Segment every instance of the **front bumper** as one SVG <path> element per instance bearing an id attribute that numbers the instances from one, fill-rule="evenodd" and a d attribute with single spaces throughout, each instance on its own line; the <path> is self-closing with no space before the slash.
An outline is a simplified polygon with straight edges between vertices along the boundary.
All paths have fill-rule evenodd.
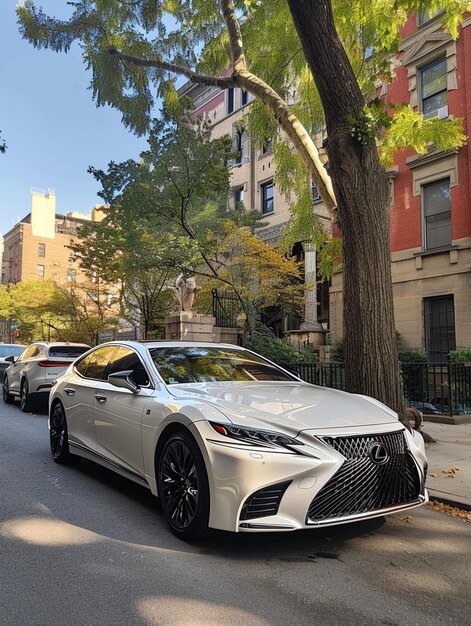
<path id="1" fill-rule="evenodd" d="M 198 429 L 207 463 L 211 502 L 209 525 L 213 528 L 238 532 L 283 531 L 334 525 L 391 514 L 421 505 L 428 500 L 425 484 L 424 470 L 426 463 L 423 445 L 401 427 L 382 428 L 380 436 L 395 434 L 404 441 L 404 452 L 409 460 L 409 471 L 415 474 L 416 481 L 407 492 L 396 491 L 391 497 L 383 494 L 388 484 L 371 476 L 375 469 L 367 458 L 359 461 L 367 470 L 356 474 L 347 471 L 350 481 L 341 480 L 335 485 L 336 477 L 341 476 L 348 464 L 348 459 L 318 437 L 306 430 L 297 437 L 303 442 L 302 454 L 281 450 L 253 449 L 237 444 L 229 443 L 217 435 L 207 423 L 199 422 Z M 318 518 L 311 518 L 309 514 L 318 496 L 326 498 L 327 506 Z M 355 504 L 355 494 L 365 491 L 365 476 L 372 485 L 359 506 Z M 351 432 L 335 433 L 338 437 L 372 437 L 363 431 L 355 436 Z M 333 493 L 336 504 L 331 510 L 336 514 L 329 516 L 329 503 Z M 399 476 L 399 471 L 393 471 L 394 477 Z M 399 463 L 395 457 L 391 463 Z M 257 510 L 262 513 L 257 517 Z"/>

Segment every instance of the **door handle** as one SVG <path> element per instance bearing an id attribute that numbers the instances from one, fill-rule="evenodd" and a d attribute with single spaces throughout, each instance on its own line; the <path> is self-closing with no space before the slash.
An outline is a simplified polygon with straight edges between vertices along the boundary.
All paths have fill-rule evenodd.
<path id="1" fill-rule="evenodd" d="M 69 396 L 71 396 L 75 395 L 75 389 L 71 388 L 64 388 L 64 393 Z"/>
<path id="2" fill-rule="evenodd" d="M 97 401 L 98 402 L 103 403 L 105 402 L 107 398 L 106 395 L 101 394 L 97 393 L 96 392 L 95 397 Z"/>

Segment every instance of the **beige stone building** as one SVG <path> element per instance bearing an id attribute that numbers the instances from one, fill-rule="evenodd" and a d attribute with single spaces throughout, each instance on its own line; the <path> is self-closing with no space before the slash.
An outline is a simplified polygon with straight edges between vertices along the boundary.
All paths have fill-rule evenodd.
<path id="1" fill-rule="evenodd" d="M 211 124 L 213 138 L 230 135 L 236 157 L 230 165 L 231 189 L 228 201 L 229 207 L 234 208 L 241 202 L 246 210 L 255 209 L 261 213 L 265 226 L 257 231 L 258 236 L 265 241 L 275 243 L 279 238 L 290 217 L 290 205 L 287 199 L 280 191 L 276 183 L 275 169 L 271 138 L 267 138 L 265 145 L 261 148 L 254 146 L 244 126 L 244 118 L 251 101 L 251 95 L 237 87 L 222 91 L 216 87 L 207 87 L 187 82 L 179 91 L 179 96 L 189 96 L 194 102 L 194 117 L 205 117 Z M 289 331 L 298 330 L 301 325 L 318 329 L 321 322 L 326 330 L 328 323 L 328 284 L 322 284 L 316 289 L 306 290 L 306 303 L 304 319 L 285 316 L 280 312 L 272 311 L 273 317 L 271 325 L 275 332 L 280 336 Z M 316 284 L 316 252 L 312 246 L 299 241 L 293 252 L 305 263 L 305 283 Z M 326 222 L 326 227 L 330 228 L 329 214 L 315 187 L 313 185 L 313 209 Z"/>

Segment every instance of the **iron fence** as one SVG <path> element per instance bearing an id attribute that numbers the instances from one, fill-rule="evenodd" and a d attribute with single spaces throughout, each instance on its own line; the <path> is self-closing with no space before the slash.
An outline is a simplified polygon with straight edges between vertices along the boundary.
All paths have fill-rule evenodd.
<path id="1" fill-rule="evenodd" d="M 454 363 L 440 364 L 418 363 L 401 364 L 401 378 L 406 405 L 415 408 L 428 415 L 458 415 L 471 414 L 471 363 Z M 345 367 L 343 363 L 332 364 L 290 363 L 281 366 L 296 373 L 305 381 L 313 384 L 345 390 Z"/>
<path id="2" fill-rule="evenodd" d="M 230 327 L 235 328 L 238 326 L 237 319 L 241 311 L 241 304 L 237 295 L 232 292 L 220 292 L 216 289 L 212 289 L 212 309 L 216 322 L 216 326 L 221 327 Z"/>
<path id="3" fill-rule="evenodd" d="M 317 363 L 292 363 L 288 364 L 281 364 L 282 367 L 298 374 L 304 380 L 309 383 L 333 388 L 343 390 L 345 389 L 345 368 L 344 364 L 331 364 L 321 365 Z"/>

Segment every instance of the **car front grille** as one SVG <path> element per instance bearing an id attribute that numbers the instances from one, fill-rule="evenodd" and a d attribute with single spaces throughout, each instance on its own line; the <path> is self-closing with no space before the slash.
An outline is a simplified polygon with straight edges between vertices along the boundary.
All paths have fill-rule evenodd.
<path id="1" fill-rule="evenodd" d="M 244 521 L 266 516 L 276 515 L 282 498 L 291 481 L 275 484 L 257 491 L 250 495 L 245 502 L 242 509 L 240 519 Z"/>
<path id="2" fill-rule="evenodd" d="M 322 440 L 345 458 L 343 465 L 314 498 L 309 507 L 307 515 L 307 523 L 321 523 L 329 520 L 353 516 L 419 500 L 421 490 L 421 481 L 418 469 L 412 456 L 407 448 L 403 431 L 378 435 L 334 437 L 321 437 Z M 374 457 L 375 448 L 387 453 L 387 459 Z"/>

